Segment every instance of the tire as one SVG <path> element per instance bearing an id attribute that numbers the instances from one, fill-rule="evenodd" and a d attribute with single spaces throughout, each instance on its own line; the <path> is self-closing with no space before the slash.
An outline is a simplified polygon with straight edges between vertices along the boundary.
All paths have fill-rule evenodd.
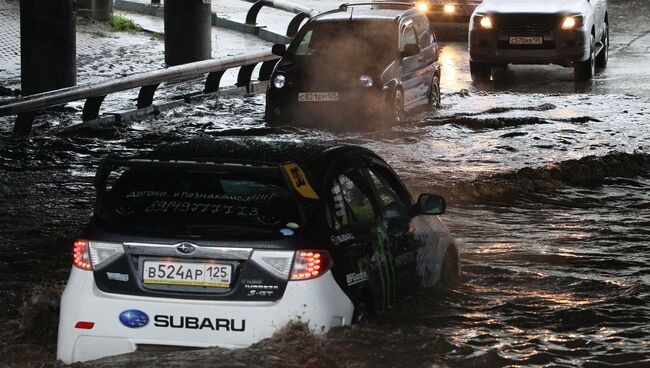
<path id="1" fill-rule="evenodd" d="M 434 77 L 431 83 L 430 90 L 428 98 L 429 104 L 428 106 L 430 110 L 438 109 L 441 108 L 441 102 L 440 83 L 438 77 Z"/>
<path id="2" fill-rule="evenodd" d="M 491 66 L 489 63 L 470 61 L 470 69 L 471 77 L 474 82 L 481 82 L 489 80 L 491 73 Z"/>
<path id="3" fill-rule="evenodd" d="M 399 124 L 405 121 L 404 101 L 404 95 L 401 89 L 397 88 L 394 95 L 392 110 L 391 122 L 394 124 Z"/>
<path id="4" fill-rule="evenodd" d="M 374 324 L 377 322 L 377 315 L 376 311 L 369 300 L 370 296 L 366 293 L 355 305 L 354 311 L 352 319 L 352 324 L 359 324 L 363 325 Z"/>
<path id="5" fill-rule="evenodd" d="M 508 71 L 508 64 L 495 64 L 497 65 L 492 65 L 492 73 L 494 78 L 498 81 L 502 81 L 507 79 Z"/>
<path id="6" fill-rule="evenodd" d="M 605 23 L 605 30 L 602 41 L 603 47 L 600 53 L 596 56 L 595 65 L 598 68 L 605 68 L 608 63 L 609 41 L 609 28 L 607 23 Z"/>
<path id="7" fill-rule="evenodd" d="M 591 37 L 590 55 L 587 61 L 580 62 L 576 62 L 574 66 L 574 77 L 575 81 L 588 81 L 592 79 L 595 73 L 595 42 L 593 34 Z"/>
<path id="8" fill-rule="evenodd" d="M 443 260 L 441 273 L 440 278 L 440 284 L 444 287 L 450 287 L 455 285 L 459 283 L 461 279 L 461 275 L 460 260 L 457 248 L 452 245 L 446 250 L 445 256 Z"/>

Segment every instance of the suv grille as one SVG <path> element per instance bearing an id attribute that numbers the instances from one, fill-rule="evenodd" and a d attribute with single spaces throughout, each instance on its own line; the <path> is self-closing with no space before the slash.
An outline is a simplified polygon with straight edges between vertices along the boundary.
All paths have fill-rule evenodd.
<path id="1" fill-rule="evenodd" d="M 553 30 L 559 27 L 561 19 L 558 15 L 552 14 L 494 14 L 495 27 L 503 33 L 520 35 L 537 34 L 549 34 Z"/>

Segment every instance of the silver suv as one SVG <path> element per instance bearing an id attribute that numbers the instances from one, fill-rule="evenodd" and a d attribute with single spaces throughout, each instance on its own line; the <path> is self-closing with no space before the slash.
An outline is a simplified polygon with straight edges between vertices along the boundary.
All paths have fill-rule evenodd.
<path id="1" fill-rule="evenodd" d="M 485 0 L 474 12 L 469 27 L 469 43 L 470 67 L 473 81 L 490 79 L 493 68 L 505 67 L 509 64 L 555 64 L 574 68 L 574 76 L 577 81 L 591 80 L 597 67 L 604 68 L 608 61 L 609 31 L 609 22 L 607 0 Z"/>

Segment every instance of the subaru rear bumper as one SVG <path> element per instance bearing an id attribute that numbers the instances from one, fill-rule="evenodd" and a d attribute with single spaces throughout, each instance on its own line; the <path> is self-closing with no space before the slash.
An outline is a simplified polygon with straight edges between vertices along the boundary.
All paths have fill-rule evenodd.
<path id="1" fill-rule="evenodd" d="M 226 348 L 239 348 L 248 346 L 271 335 L 290 321 L 305 322 L 314 333 L 322 333 L 333 327 L 350 325 L 354 307 L 352 303 L 337 284 L 329 271 L 316 279 L 304 281 L 290 281 L 282 298 L 274 302 L 227 302 L 133 296 L 105 293 L 96 288 L 93 278 L 93 273 L 74 268 L 62 297 L 57 352 L 57 358 L 68 364 L 108 356 L 134 352 L 139 345 L 163 345 L 201 347 L 218 346 Z M 139 320 L 130 326 L 123 322 L 121 317 L 127 310 L 139 315 Z M 76 328 L 78 322 L 90 322 L 94 324 L 90 329 Z"/>

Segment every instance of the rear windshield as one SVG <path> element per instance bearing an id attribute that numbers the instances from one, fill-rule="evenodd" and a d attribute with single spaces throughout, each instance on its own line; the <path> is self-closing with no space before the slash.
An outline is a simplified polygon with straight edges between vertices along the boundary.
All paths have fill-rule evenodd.
<path id="1" fill-rule="evenodd" d="M 332 22 L 316 22 L 309 25 L 307 29 L 301 33 L 293 51 L 295 55 L 315 55 L 328 58 L 340 58 L 350 61 L 368 60 L 379 61 L 389 61 L 395 57 L 397 50 L 397 28 L 395 22 L 371 21 L 366 22 L 354 21 L 334 21 Z"/>
<path id="2" fill-rule="evenodd" d="M 287 234 L 286 228 L 288 223 L 301 224 L 297 201 L 291 195 L 280 175 L 254 175 L 247 173 L 193 171 L 180 169 L 140 168 L 130 168 L 115 183 L 102 200 L 97 216 L 100 226 L 147 235 L 151 233 L 163 235 L 182 236 L 190 235 L 221 238 L 242 237 L 279 237 L 281 233 Z"/>

